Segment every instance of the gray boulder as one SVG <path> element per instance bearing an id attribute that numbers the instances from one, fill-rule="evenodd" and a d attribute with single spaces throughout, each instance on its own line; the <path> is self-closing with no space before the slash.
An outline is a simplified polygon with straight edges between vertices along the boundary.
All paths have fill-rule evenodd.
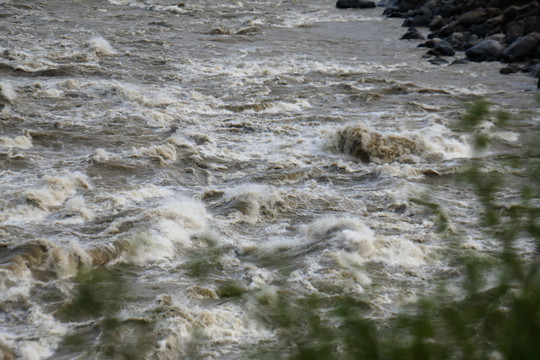
<path id="1" fill-rule="evenodd" d="M 494 61 L 499 59 L 504 49 L 503 45 L 497 41 L 492 39 L 488 39 L 482 41 L 475 45 L 465 51 L 465 55 L 471 60 L 476 62 L 489 61 Z"/>
<path id="2" fill-rule="evenodd" d="M 519 61 L 524 59 L 534 54 L 538 45 L 538 41 L 536 40 L 535 36 L 531 35 L 527 35 L 519 38 L 514 41 L 511 45 L 506 48 L 502 54 L 502 57 L 505 62 L 510 62 Z"/>

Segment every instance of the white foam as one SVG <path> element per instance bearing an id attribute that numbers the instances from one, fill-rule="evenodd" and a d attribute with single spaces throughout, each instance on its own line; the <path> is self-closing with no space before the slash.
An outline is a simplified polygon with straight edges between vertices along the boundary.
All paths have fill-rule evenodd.
<path id="1" fill-rule="evenodd" d="M 414 269 L 424 264 L 425 256 L 420 246 L 403 237 L 397 236 L 380 236 L 358 219 L 350 217 L 341 217 L 329 216 L 302 227 L 300 232 L 308 243 L 324 243 L 324 249 L 305 258 L 305 279 L 300 284 L 311 287 L 311 281 L 327 283 L 330 287 L 338 285 L 345 291 L 350 291 L 354 293 L 361 293 L 373 282 L 364 265 L 369 262 L 375 262 L 391 267 L 397 266 L 409 269 Z M 298 281 L 291 278 L 289 281 Z"/>
<path id="2" fill-rule="evenodd" d="M 52 355 L 52 351 L 48 347 L 43 345 L 38 342 L 34 341 L 27 341 L 19 344 L 19 352 L 21 360 L 39 360 L 51 355 Z"/>
<path id="3" fill-rule="evenodd" d="M 13 88 L 13 87 L 10 83 L 4 82 L 0 82 L 0 87 L 2 96 L 8 100 L 10 101 L 14 101 L 17 97 L 17 93 Z"/>
<path id="4" fill-rule="evenodd" d="M 70 213 L 74 213 L 80 216 L 85 220 L 93 220 L 93 212 L 88 209 L 85 201 L 84 196 L 78 195 L 73 197 L 66 201 L 66 208 Z"/>
<path id="5" fill-rule="evenodd" d="M 288 201 L 285 195 L 278 189 L 266 185 L 252 184 L 246 184 L 227 189 L 224 198 L 228 202 L 238 203 L 240 207 L 235 215 L 238 220 L 249 223 L 254 224 L 263 219 L 272 220 L 276 218 L 278 211 L 288 208 Z"/>
<path id="6" fill-rule="evenodd" d="M 343 239 L 356 239 L 356 241 L 363 241 L 360 239 L 370 239 L 374 237 L 374 232 L 362 222 L 354 218 L 346 217 L 339 217 L 331 216 L 329 217 L 322 218 L 306 226 L 305 224 L 302 228 L 302 231 L 309 241 L 318 241 L 323 239 L 334 231 L 340 231 L 347 230 L 356 232 L 358 236 L 352 236 L 352 233 L 348 232 L 349 236 L 347 236 Z"/>
<path id="7" fill-rule="evenodd" d="M 99 55 L 108 56 L 116 54 L 116 52 L 107 40 L 100 36 L 98 36 L 89 40 L 89 44 L 96 54 Z"/>
<path id="8" fill-rule="evenodd" d="M 35 188 L 25 191 L 24 197 L 40 208 L 47 210 L 62 204 L 71 196 L 75 195 L 77 187 L 91 188 L 88 178 L 80 172 L 71 173 L 66 171 L 56 176 L 44 176 Z"/>
<path id="9" fill-rule="evenodd" d="M 424 176 L 423 170 L 413 165 L 407 164 L 391 163 L 393 164 L 385 164 L 377 165 L 376 171 L 380 176 L 385 177 L 403 177 L 409 179 L 418 179 Z"/>
<path id="10" fill-rule="evenodd" d="M 519 134 L 515 132 L 507 131 L 498 131 L 491 134 L 492 138 L 508 142 L 517 142 L 519 139 Z"/>
<path id="11" fill-rule="evenodd" d="M 168 305 L 164 305 L 169 315 L 161 322 L 162 333 L 169 334 L 162 337 L 158 351 L 159 357 L 168 358 L 186 357 L 187 344 L 193 340 L 195 330 L 206 339 L 205 343 L 219 344 L 219 352 L 215 346 L 200 348 L 199 355 L 205 357 L 216 358 L 234 349 L 235 345 L 239 342 L 245 343 L 256 342 L 273 337 L 272 332 L 264 329 L 248 315 L 244 306 L 237 305 L 230 303 L 223 303 L 211 308 L 199 306 L 177 296 L 167 301 Z M 271 297 L 271 290 L 267 290 L 267 297 Z"/>
<path id="12" fill-rule="evenodd" d="M 490 138 L 503 141 L 512 143 L 517 141 L 519 138 L 519 134 L 515 132 L 509 131 L 501 131 L 497 130 L 496 126 L 493 122 L 489 121 L 483 121 L 477 125 L 476 128 L 478 132 Z"/>
<path id="13" fill-rule="evenodd" d="M 0 148 L 15 149 L 28 149 L 32 147 L 33 146 L 32 142 L 32 138 L 28 135 L 23 135 L 16 137 L 12 138 L 3 136 L 0 137 Z"/>
<path id="14" fill-rule="evenodd" d="M 267 109 L 261 111 L 272 114 L 287 113 L 296 113 L 301 112 L 305 109 L 311 107 L 308 101 L 304 100 L 299 101 L 294 103 L 284 102 L 282 101 L 278 102 Z"/>
<path id="15" fill-rule="evenodd" d="M 456 137 L 452 132 L 452 131 L 442 124 L 433 124 L 422 129 L 420 133 L 424 138 L 424 142 L 429 151 L 442 155 L 444 159 L 469 158 L 473 155 L 473 150 L 464 137 Z"/>
<path id="16" fill-rule="evenodd" d="M 144 201 L 150 198 L 161 197 L 165 198 L 174 196 L 174 192 L 168 188 L 164 187 L 157 186 L 152 184 L 146 185 L 139 185 L 130 190 L 122 190 L 117 193 L 117 196 L 121 196 L 125 198 L 130 201 L 135 201 L 137 202 Z"/>
<path id="17" fill-rule="evenodd" d="M 118 261 L 139 264 L 175 258 L 177 249 L 205 246 L 204 239 L 215 237 L 208 223 L 210 217 L 206 212 L 203 204 L 193 200 L 182 198 L 171 198 L 163 201 L 162 205 L 146 211 L 139 216 L 135 217 L 120 219 L 115 222 L 108 228 L 107 232 L 112 233 L 118 232 L 118 227 L 125 222 L 134 222 L 138 224 L 134 231 L 120 235 L 119 239 L 121 246 L 125 251 Z"/>
<path id="18" fill-rule="evenodd" d="M 133 149 L 133 154 L 136 156 L 141 156 L 148 157 L 151 159 L 156 160 L 164 164 L 169 162 L 173 162 L 177 160 L 177 153 L 176 149 L 173 145 L 169 143 L 164 143 L 166 144 L 157 145 L 135 149 Z"/>
<path id="19" fill-rule="evenodd" d="M 114 156 L 114 155 L 103 149 L 99 148 L 95 150 L 95 154 L 91 157 L 92 161 L 96 162 L 97 163 L 105 163 L 111 160 Z"/>

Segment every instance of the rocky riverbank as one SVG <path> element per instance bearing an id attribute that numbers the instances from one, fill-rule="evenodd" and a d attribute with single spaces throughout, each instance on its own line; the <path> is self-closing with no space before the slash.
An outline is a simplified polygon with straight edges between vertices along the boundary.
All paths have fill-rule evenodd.
<path id="1" fill-rule="evenodd" d="M 471 61 L 498 61 L 504 64 L 500 71 L 503 74 L 522 72 L 529 73 L 539 81 L 537 85 L 540 89 L 540 3 L 536 0 L 474 0 L 470 1 L 456 0 L 384 0 L 377 4 L 386 8 L 382 14 L 388 17 L 403 18 L 403 26 L 408 28 L 401 39 L 424 40 L 419 46 L 429 48 L 425 56 L 433 64 L 449 64 Z M 339 0 L 336 5 L 339 8 L 366 8 L 376 3 L 363 0 Z M 426 40 L 425 31 L 420 31 L 416 28 L 429 28 Z M 447 57 L 457 57 L 450 62 Z M 464 52 L 464 56 L 460 56 L 458 52 Z"/>

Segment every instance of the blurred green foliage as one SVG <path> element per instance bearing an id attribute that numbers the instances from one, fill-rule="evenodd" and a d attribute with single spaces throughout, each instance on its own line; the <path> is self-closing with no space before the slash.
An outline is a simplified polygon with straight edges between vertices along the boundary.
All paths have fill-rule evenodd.
<path id="1" fill-rule="evenodd" d="M 118 267 L 110 268 L 81 269 L 74 280 L 73 298 L 58 312 L 57 317 L 67 322 L 76 322 L 84 324 L 76 327 L 64 337 L 63 341 L 56 352 L 55 356 L 68 358 L 73 357 L 134 360 L 145 359 L 147 354 L 155 344 L 156 339 L 153 333 L 154 324 L 152 320 L 135 318 L 120 319 L 119 312 L 137 299 L 133 294 L 133 290 L 125 277 L 125 269 Z"/>
<path id="2" fill-rule="evenodd" d="M 270 304 L 261 304 L 256 317 L 275 329 L 279 343 L 268 344 L 253 352 L 250 358 L 325 359 L 414 360 L 451 359 L 476 359 L 480 360 L 519 359 L 540 359 L 540 282 L 538 254 L 540 254 L 540 168 L 539 163 L 540 153 L 539 130 L 537 125 L 531 133 L 532 141 L 524 142 L 522 150 L 504 160 L 518 170 L 518 181 L 501 172 L 484 169 L 481 158 L 472 159 L 463 171 L 463 180 L 476 196 L 481 210 L 482 228 L 487 239 L 495 239 L 501 250 L 492 257 L 476 255 L 457 255 L 455 262 L 462 274 L 457 284 L 463 296 L 457 298 L 445 291 L 443 286 L 437 295 L 421 297 L 414 308 L 403 309 L 401 315 L 382 321 L 371 320 L 367 315 L 368 305 L 345 295 L 331 300 L 320 298 L 298 299 L 282 291 L 278 300 Z M 481 127 L 483 122 L 491 122 L 496 126 L 511 126 L 511 117 L 505 111 L 491 111 L 491 106 L 485 99 L 466 104 L 460 127 L 461 131 L 472 135 L 472 142 L 479 151 L 484 150 L 493 141 Z M 444 231 L 451 220 L 441 207 L 427 198 L 411 199 L 425 206 L 439 218 L 439 230 Z M 528 255 L 519 250 L 518 242 L 526 242 L 535 249 Z M 511 202 L 506 199 L 503 192 L 509 188 L 515 192 Z"/>

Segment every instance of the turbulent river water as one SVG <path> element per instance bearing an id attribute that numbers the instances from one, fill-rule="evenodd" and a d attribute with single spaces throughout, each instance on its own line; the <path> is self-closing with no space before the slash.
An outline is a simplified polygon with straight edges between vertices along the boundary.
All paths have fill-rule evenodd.
<path id="1" fill-rule="evenodd" d="M 468 190 L 454 181 L 463 163 L 475 156 L 468 136 L 456 130 L 464 102 L 483 97 L 500 109 L 515 113 L 530 109 L 518 126 L 506 130 L 485 123 L 484 130 L 503 142 L 499 147 L 481 155 L 487 170 L 500 171 L 493 158 L 518 151 L 520 140 L 539 119 L 533 100 L 535 81 L 522 74 L 504 77 L 493 63 L 435 66 L 426 61 L 414 42 L 397 40 L 404 31 L 399 20 L 382 18 L 380 8 L 360 11 L 335 9 L 335 1 L 310 0 L 240 1 L 44 0 L 0 0 L 0 108 L 0 353 L 23 359 L 103 358 L 99 345 L 103 339 L 95 318 L 67 319 L 57 314 L 74 297 L 77 272 L 92 269 L 117 269 L 133 293 L 116 315 L 127 326 L 145 321 L 154 323 L 148 357 L 159 359 L 187 358 L 194 335 L 204 338 L 196 353 L 204 358 L 241 358 L 246 350 L 275 338 L 275 331 L 254 319 L 254 301 L 286 291 L 295 296 L 350 294 L 370 303 L 370 317 L 384 319 L 443 279 L 457 277 L 447 259 L 448 243 L 438 232 L 437 215 L 426 202 L 439 205 L 450 220 L 450 229 L 463 233 L 461 248 L 489 252 L 493 245 L 476 229 L 477 207 Z M 231 280 L 243 288 L 244 296 L 223 297 L 219 286 Z M 79 332 L 87 339 L 81 346 L 65 346 L 67 335 Z"/>

